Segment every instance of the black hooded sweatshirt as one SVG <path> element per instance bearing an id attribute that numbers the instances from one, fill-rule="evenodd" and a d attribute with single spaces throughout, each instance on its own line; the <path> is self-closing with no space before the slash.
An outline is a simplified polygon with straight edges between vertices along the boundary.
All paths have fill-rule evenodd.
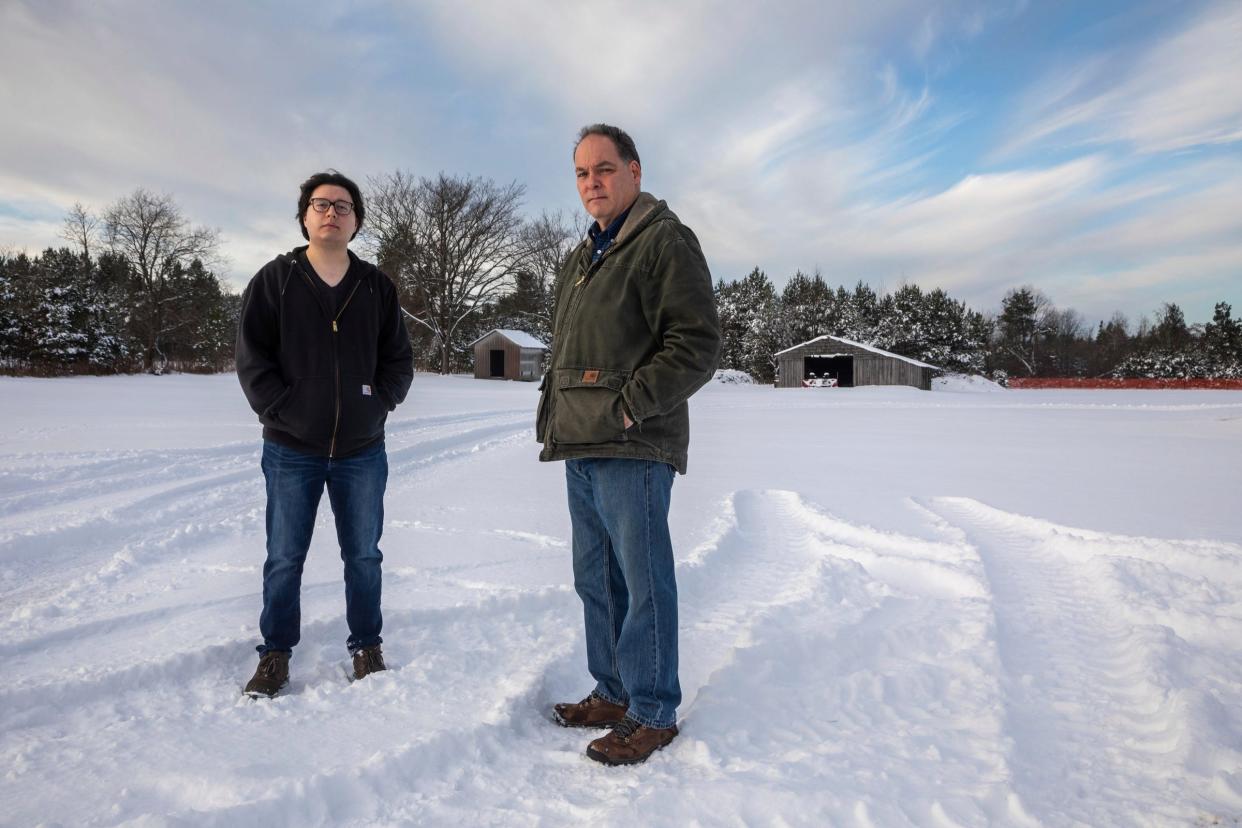
<path id="1" fill-rule="evenodd" d="M 383 440 L 386 415 L 404 400 L 413 379 L 412 352 L 393 283 L 373 265 L 349 252 L 350 266 L 338 290 L 328 291 L 307 263 L 304 246 L 270 261 L 255 275 L 243 294 L 236 350 L 237 375 L 249 403 L 263 425 L 263 438 L 312 455 L 343 459 Z M 340 295 L 339 307 L 332 307 L 332 294 Z"/>

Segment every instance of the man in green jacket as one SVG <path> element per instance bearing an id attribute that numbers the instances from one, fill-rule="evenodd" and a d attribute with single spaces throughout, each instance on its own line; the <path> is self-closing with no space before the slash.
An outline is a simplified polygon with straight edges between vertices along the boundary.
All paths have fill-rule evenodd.
<path id="1" fill-rule="evenodd" d="M 641 189 L 641 165 L 632 138 L 619 128 L 596 123 L 581 130 L 573 155 L 578 191 L 586 210 L 595 220 L 586 239 L 571 254 L 557 281 L 551 369 L 545 377 L 536 421 L 541 460 L 565 460 L 572 539 L 575 588 L 584 604 L 588 668 L 597 685 L 581 702 L 554 705 L 553 718 L 565 727 L 611 727 L 610 733 L 589 743 L 588 757 L 610 765 L 640 763 L 677 736 L 676 709 L 682 697 L 678 680 L 677 599 L 673 554 L 667 519 L 674 474 L 686 471 L 689 436 L 688 398 L 711 378 L 717 364 L 720 336 L 710 274 L 695 235 L 663 203 Z"/>

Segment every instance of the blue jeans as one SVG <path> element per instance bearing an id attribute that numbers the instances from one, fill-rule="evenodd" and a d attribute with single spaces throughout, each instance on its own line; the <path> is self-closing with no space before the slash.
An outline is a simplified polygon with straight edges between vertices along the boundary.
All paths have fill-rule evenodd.
<path id="1" fill-rule="evenodd" d="M 667 520 L 675 469 L 666 463 L 623 458 L 588 458 L 566 460 L 567 493 L 571 520 L 574 583 L 584 607 L 588 669 L 597 682 L 595 693 L 611 702 L 628 706 L 627 716 L 648 727 L 662 728 L 674 725 L 681 694 L 678 678 L 677 595 L 672 547 Z"/>
<path id="2" fill-rule="evenodd" d="M 378 547 L 383 525 L 383 499 L 389 470 L 383 441 L 343 460 L 306 454 L 265 440 L 261 463 L 267 490 L 266 522 L 267 556 L 263 571 L 263 606 L 259 628 L 264 640 L 258 651 L 291 651 L 300 639 L 300 586 L 304 563 L 311 541 L 318 505 L 326 484 L 334 517 L 344 568 L 349 651 L 381 643 L 381 553 Z"/>

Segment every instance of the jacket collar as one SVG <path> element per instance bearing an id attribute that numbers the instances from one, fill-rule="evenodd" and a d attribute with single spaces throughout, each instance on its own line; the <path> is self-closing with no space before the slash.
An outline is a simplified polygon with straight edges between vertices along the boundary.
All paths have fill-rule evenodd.
<path id="1" fill-rule="evenodd" d="M 349 271 L 355 271 L 360 279 L 369 280 L 377 269 L 374 265 L 358 257 L 351 249 L 347 251 L 350 261 Z M 285 254 L 281 254 L 277 258 L 291 268 L 301 259 L 305 259 L 305 253 L 310 245 L 303 245 L 293 249 Z"/>
<path id="2" fill-rule="evenodd" d="M 605 254 L 607 256 L 639 233 L 647 226 L 664 215 L 672 215 L 665 202 L 646 192 L 641 192 L 629 209 L 628 216 Z M 593 247 L 593 240 L 589 231 L 577 249 L 586 250 L 587 258 L 582 267 L 594 266 L 590 259 L 590 254 Z"/>
<path id="3" fill-rule="evenodd" d="M 617 234 L 612 247 L 618 247 L 636 234 L 659 215 L 667 210 L 666 203 L 647 192 L 643 191 L 639 195 L 629 210 L 628 217 Z"/>

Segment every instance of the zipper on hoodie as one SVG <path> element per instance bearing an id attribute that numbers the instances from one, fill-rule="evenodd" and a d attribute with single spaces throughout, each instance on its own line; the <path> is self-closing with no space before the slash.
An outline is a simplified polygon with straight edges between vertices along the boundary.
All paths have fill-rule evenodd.
<path id="1" fill-rule="evenodd" d="M 329 459 L 334 459 L 335 453 L 335 443 L 339 427 L 342 400 L 339 351 L 339 320 L 360 286 L 363 279 L 359 278 L 331 322 L 333 349 L 335 400 L 335 410 L 334 425 L 329 448 Z M 311 278 L 301 266 L 296 257 L 292 260 L 292 267 L 297 269 L 310 288 L 317 301 L 324 307 L 318 291 Z"/>
<path id="2" fill-rule="evenodd" d="M 339 328 L 338 321 L 357 291 L 361 283 L 361 279 L 358 279 L 346 299 L 342 304 L 336 315 L 331 321 L 333 348 L 336 400 L 335 398 L 335 421 L 329 449 L 329 459 L 333 459 L 335 455 L 335 443 L 340 424 L 342 396 L 339 351 Z"/>

